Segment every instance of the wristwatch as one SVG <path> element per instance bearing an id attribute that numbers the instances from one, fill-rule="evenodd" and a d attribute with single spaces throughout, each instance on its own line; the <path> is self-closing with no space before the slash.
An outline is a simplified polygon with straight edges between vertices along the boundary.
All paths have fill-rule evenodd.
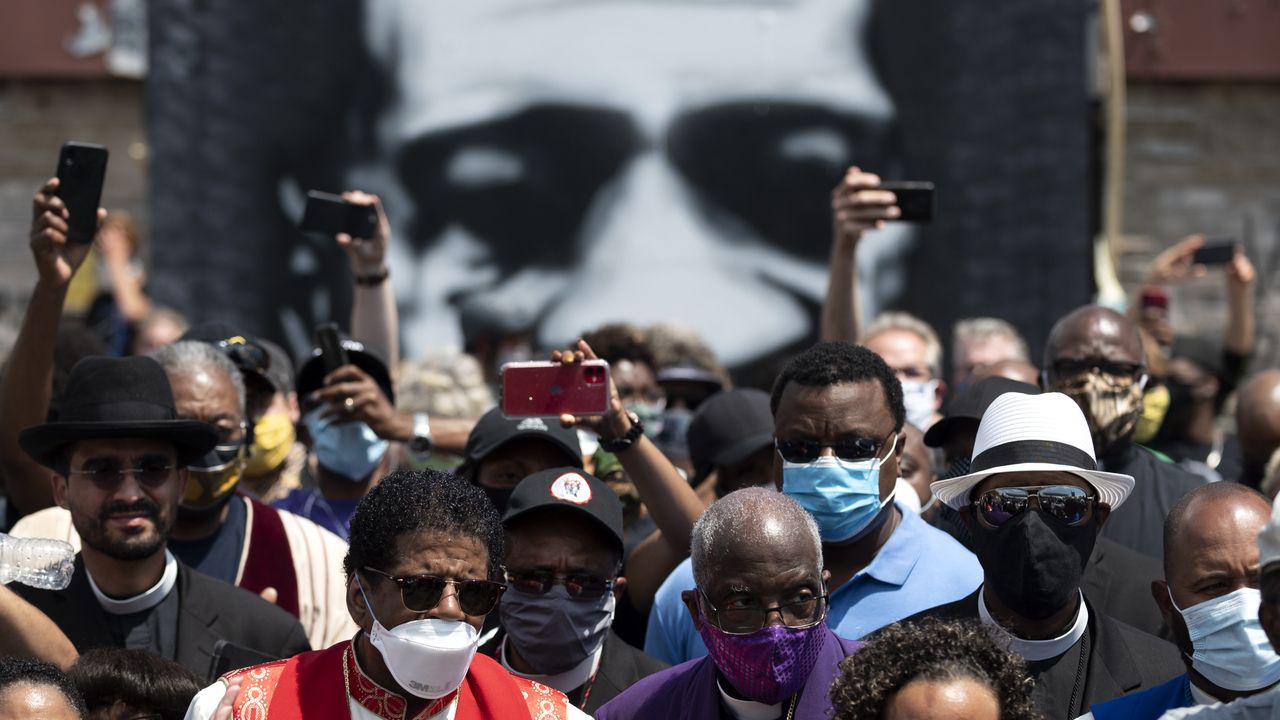
<path id="1" fill-rule="evenodd" d="M 628 411 L 627 414 L 631 422 L 631 428 L 621 437 L 610 439 L 600 438 L 600 447 L 607 452 L 616 454 L 631 448 L 644 432 L 644 425 L 640 418 L 633 412 Z"/>
<path id="2" fill-rule="evenodd" d="M 413 436 L 407 444 L 408 450 L 414 455 L 421 459 L 430 454 L 433 446 L 430 429 L 429 419 L 427 413 L 419 412 L 413 414 Z"/>

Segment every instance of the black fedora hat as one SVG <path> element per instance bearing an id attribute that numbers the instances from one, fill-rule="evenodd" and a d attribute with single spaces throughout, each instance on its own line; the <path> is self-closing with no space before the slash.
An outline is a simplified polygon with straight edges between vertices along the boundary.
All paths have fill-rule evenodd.
<path id="1" fill-rule="evenodd" d="M 87 357 L 78 362 L 70 372 L 57 420 L 22 430 L 18 443 L 31 457 L 44 466 L 54 468 L 60 449 L 71 443 L 90 439 L 141 438 L 167 440 L 174 444 L 180 465 L 186 465 L 211 451 L 219 440 L 216 427 L 204 422 L 178 419 L 170 385 L 162 367 L 150 357 L 111 358 L 105 357 Z"/>

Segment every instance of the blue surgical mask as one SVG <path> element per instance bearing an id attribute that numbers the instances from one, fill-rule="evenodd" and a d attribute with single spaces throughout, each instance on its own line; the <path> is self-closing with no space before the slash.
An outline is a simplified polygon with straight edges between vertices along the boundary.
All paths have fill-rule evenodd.
<path id="1" fill-rule="evenodd" d="M 1261 600 L 1260 591 L 1252 588 L 1242 588 L 1231 593 L 1205 601 L 1185 609 L 1177 608 L 1186 624 L 1193 650 L 1191 657 L 1192 667 L 1210 682 L 1224 689 L 1237 692 L 1251 692 L 1264 689 L 1280 681 L 1280 658 L 1272 649 L 1258 618 L 1258 612 Z"/>
<path id="2" fill-rule="evenodd" d="M 367 424 L 362 422 L 351 422 L 343 424 L 334 424 L 331 418 L 321 418 L 324 408 L 316 408 L 302 418 L 310 434 L 318 463 L 326 469 L 353 482 L 362 482 L 375 469 L 389 448 L 389 441 L 379 438 Z"/>
<path id="3" fill-rule="evenodd" d="M 881 457 L 858 461 L 846 461 L 834 456 L 822 456 L 810 463 L 794 463 L 783 460 L 783 492 L 797 502 L 815 518 L 823 542 L 841 542 L 854 537 L 874 519 L 884 505 L 880 498 L 879 482 Z M 897 433 L 885 456 L 892 454 L 896 448 Z"/>

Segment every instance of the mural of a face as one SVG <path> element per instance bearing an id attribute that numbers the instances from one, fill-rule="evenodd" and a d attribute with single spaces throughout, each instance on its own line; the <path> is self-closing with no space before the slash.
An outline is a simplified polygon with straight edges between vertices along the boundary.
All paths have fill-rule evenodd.
<path id="1" fill-rule="evenodd" d="M 809 336 L 825 289 L 830 243 L 830 192 L 850 163 L 892 177 L 896 168 L 893 103 L 873 72 L 861 42 L 870 9 L 868 0 L 483 0 L 472 2 L 373 1 L 366 4 L 367 49 L 386 73 L 391 97 L 377 128 L 380 144 L 394 168 L 403 211 L 392 217 L 398 239 L 390 259 L 409 355 L 461 341 L 457 307 L 472 297 L 525 314 L 541 345 L 564 342 L 605 321 L 680 321 L 700 333 L 727 364 L 739 365 Z M 899 224 L 869 234 L 859 248 L 864 315 L 871 316 L 901 293 L 913 231 Z M 395 196 L 391 186 L 365 176 L 363 186 Z"/>

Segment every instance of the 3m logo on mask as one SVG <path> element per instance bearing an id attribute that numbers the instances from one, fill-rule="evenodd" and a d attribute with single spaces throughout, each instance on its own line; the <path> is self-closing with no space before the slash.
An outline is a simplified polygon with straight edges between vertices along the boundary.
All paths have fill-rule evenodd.
<path id="1" fill-rule="evenodd" d="M 580 505 L 588 503 L 592 497 L 592 491 L 585 478 L 576 473 L 565 473 L 557 478 L 550 487 L 550 494 L 556 499 Z"/>
<path id="2" fill-rule="evenodd" d="M 537 431 L 548 432 L 549 428 L 541 418 L 537 417 L 527 417 L 518 424 L 516 429 L 520 431 L 535 430 Z"/>

